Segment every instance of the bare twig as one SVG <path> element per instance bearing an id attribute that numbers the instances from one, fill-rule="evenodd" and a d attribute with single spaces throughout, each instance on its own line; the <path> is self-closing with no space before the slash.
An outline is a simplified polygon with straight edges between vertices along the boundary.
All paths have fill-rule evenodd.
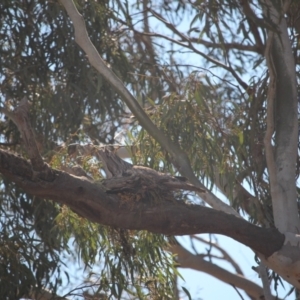
<path id="1" fill-rule="evenodd" d="M 237 274 L 243 275 L 243 273 L 241 269 L 237 263 L 234 260 L 228 253 L 227 251 L 226 251 L 216 243 L 213 243 L 202 238 L 198 236 L 194 235 L 192 235 L 191 238 L 192 238 L 199 241 L 207 244 L 210 245 L 215 248 L 222 253 L 223 257 L 219 259 L 223 259 L 230 263 L 233 267 L 236 270 Z"/>
<path id="2" fill-rule="evenodd" d="M 236 287 L 236 286 L 232 284 L 233 285 L 231 285 L 240 297 L 242 300 L 244 300 L 243 296 L 242 295 Z"/>
<path id="3" fill-rule="evenodd" d="M 235 42 L 229 43 L 216 43 L 210 42 L 206 40 L 198 38 L 190 37 L 189 36 L 190 41 L 196 43 L 201 44 L 207 47 L 212 48 L 217 48 L 224 49 L 228 50 L 233 49 L 244 51 L 254 52 L 259 54 L 263 54 L 263 52 L 261 48 L 256 45 L 247 45 L 239 43 L 233 43 Z"/>

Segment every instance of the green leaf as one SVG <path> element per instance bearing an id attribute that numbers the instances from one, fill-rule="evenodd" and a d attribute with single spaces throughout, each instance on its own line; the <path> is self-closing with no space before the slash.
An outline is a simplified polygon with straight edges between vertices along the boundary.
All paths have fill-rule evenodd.
<path id="1" fill-rule="evenodd" d="M 243 145 L 244 141 L 244 136 L 243 131 L 240 131 L 238 134 L 239 141 L 240 145 Z"/>
<path id="2" fill-rule="evenodd" d="M 182 286 L 182 288 L 185 293 L 188 297 L 189 300 L 192 300 L 191 296 L 189 292 L 186 288 Z"/>

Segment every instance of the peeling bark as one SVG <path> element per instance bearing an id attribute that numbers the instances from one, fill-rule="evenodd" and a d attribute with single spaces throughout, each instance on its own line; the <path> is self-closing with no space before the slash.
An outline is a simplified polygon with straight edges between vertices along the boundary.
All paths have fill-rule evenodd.
<path id="1" fill-rule="evenodd" d="M 268 39 L 266 52 L 266 56 L 270 77 L 270 81 L 268 95 L 268 109 L 267 126 L 268 126 L 265 143 L 266 145 L 266 155 L 270 182 L 274 219 L 275 224 L 278 229 L 283 232 L 289 231 L 294 233 L 299 232 L 300 225 L 298 215 L 295 176 L 296 171 L 295 169 L 297 153 L 298 139 L 297 86 L 296 80 L 295 63 L 290 43 L 286 21 L 283 14 L 288 7 L 289 2 L 286 1 L 280 13 L 271 1 L 266 0 L 264 13 L 266 18 L 274 23 L 274 29 L 268 31 Z M 271 146 L 271 140 L 275 131 L 275 146 Z"/>

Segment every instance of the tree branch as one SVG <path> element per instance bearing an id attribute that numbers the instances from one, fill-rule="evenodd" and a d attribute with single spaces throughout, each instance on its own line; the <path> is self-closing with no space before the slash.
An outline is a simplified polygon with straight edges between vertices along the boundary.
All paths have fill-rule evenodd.
<path id="1" fill-rule="evenodd" d="M 268 276 L 268 272 L 266 267 L 263 262 L 260 262 L 260 263 L 257 269 L 262 281 L 263 287 L 264 292 L 265 300 L 273 300 L 275 299 L 272 295 L 270 287 L 270 282 Z"/>
<path id="2" fill-rule="evenodd" d="M 81 216 L 100 224 L 127 229 L 145 230 L 168 235 L 181 235 L 201 233 L 219 233 L 230 237 L 248 246 L 267 257 L 282 247 L 285 237 L 274 228 L 260 228 L 240 218 L 205 207 L 190 205 L 177 201 L 168 194 L 158 197 L 154 192 L 161 187 L 154 187 L 154 189 L 136 190 L 132 192 L 122 191 L 115 194 L 106 190 L 105 186 L 110 179 L 104 180 L 100 183 L 93 183 L 85 177 L 77 177 L 64 172 L 49 168 L 51 177 L 45 176 L 44 172 L 39 173 L 34 176 L 30 163 L 19 157 L 4 151 L 0 149 L 0 172 L 10 180 L 14 182 L 27 193 L 54 201 L 68 206 Z M 123 182 L 126 188 L 126 175 Z"/>
<path id="3" fill-rule="evenodd" d="M 283 13 L 279 15 L 278 8 L 273 5 L 272 1 L 265 0 L 265 6 L 264 13 L 265 17 L 270 19 L 278 28 L 278 32 L 268 30 L 268 40 L 266 50 L 266 56 L 270 77 L 270 81 L 268 93 L 267 122 L 267 130 L 265 138 L 266 155 L 270 184 L 275 225 L 283 232 L 288 231 L 298 233 L 300 228 L 297 205 L 297 197 L 295 179 L 295 167 L 297 154 L 298 138 L 297 88 L 295 68 L 295 64 L 289 39 L 287 25 Z M 272 138 L 275 130 L 275 148 L 273 151 Z M 286 11 L 288 8 L 289 1 L 286 1 L 282 11 Z"/>
<path id="4" fill-rule="evenodd" d="M 220 257 L 220 259 L 223 259 L 230 263 L 235 270 L 237 274 L 242 275 L 244 275 L 241 269 L 234 259 L 229 255 L 227 251 L 226 251 L 216 243 L 213 243 L 202 238 L 198 236 L 194 235 L 192 235 L 191 238 L 201 242 L 204 243 L 208 244 L 208 245 L 217 249 L 221 253 L 223 257 Z"/>
<path id="5" fill-rule="evenodd" d="M 262 49 L 259 46 L 255 45 L 247 45 L 239 43 L 233 43 L 235 42 L 229 43 L 215 43 L 204 40 L 203 39 L 190 37 L 190 41 L 196 43 L 201 44 L 207 47 L 212 48 L 216 48 L 230 50 L 234 49 L 237 50 L 253 52 L 257 53 L 262 55 L 263 53 Z"/>
<path id="6" fill-rule="evenodd" d="M 179 267 L 184 268 L 190 268 L 194 270 L 201 271 L 211 275 L 220 280 L 243 290 L 250 295 L 256 299 L 262 299 L 263 295 L 263 290 L 261 287 L 240 275 L 234 274 L 212 263 L 205 260 L 199 255 L 194 255 L 190 252 L 177 243 L 171 245 L 169 250 L 173 253 L 177 255 Z"/>

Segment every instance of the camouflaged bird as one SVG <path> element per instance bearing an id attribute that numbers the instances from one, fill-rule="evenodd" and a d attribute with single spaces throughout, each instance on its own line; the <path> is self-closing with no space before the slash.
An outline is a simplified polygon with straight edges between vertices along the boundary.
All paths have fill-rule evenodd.
<path id="1" fill-rule="evenodd" d="M 138 193 L 143 193 L 146 191 L 155 191 L 155 190 L 166 193 L 171 191 L 183 189 L 202 193 L 206 190 L 197 187 L 188 182 L 186 178 L 173 176 L 159 172 L 147 167 L 133 165 L 121 159 L 114 153 L 106 149 L 104 150 L 99 150 L 98 153 L 99 157 L 102 161 L 104 169 L 108 178 L 103 181 L 103 184 L 107 190 L 108 193 L 119 193 L 123 192 Z"/>

